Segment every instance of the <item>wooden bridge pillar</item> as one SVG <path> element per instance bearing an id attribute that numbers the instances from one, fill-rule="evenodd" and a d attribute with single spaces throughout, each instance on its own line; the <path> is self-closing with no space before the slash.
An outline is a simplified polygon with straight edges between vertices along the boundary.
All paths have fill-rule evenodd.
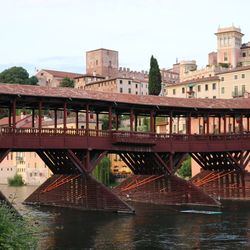
<path id="1" fill-rule="evenodd" d="M 107 151 L 97 151 L 91 152 L 89 149 L 84 152 L 79 150 L 36 150 L 37 153 L 54 174 L 33 193 L 25 200 L 25 204 L 38 205 L 45 205 L 76 208 L 83 210 L 101 210 L 105 211 L 134 213 L 133 208 L 128 205 L 109 189 L 100 183 L 91 176 L 92 171 L 102 158 L 106 155 Z M 86 158 L 84 164 L 82 162 L 82 158 Z M 1 151 L 0 153 L 0 159 L 1 157 Z"/>
<path id="2" fill-rule="evenodd" d="M 12 104 L 12 110 L 13 122 L 12 127 L 15 128 L 16 128 L 16 99 L 13 99 Z"/>

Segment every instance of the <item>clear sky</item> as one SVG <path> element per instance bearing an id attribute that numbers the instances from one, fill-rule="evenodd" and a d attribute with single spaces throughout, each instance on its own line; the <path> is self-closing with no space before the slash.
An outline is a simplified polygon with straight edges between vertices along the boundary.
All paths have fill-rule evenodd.
<path id="1" fill-rule="evenodd" d="M 133 70 L 148 70 L 150 57 L 152 54 L 157 58 L 160 68 L 170 68 L 176 60 L 196 60 L 199 67 L 205 66 L 207 62 L 207 53 L 216 50 L 216 38 L 214 34 L 219 26 L 224 27 L 234 25 L 241 28 L 244 35 L 243 42 L 250 42 L 250 25 L 249 20 L 250 0 L 213 0 L 207 1 L 199 0 L 64 0 L 0 0 L 0 71 L 12 66 L 24 66 L 32 75 L 36 69 L 45 68 L 84 73 L 85 69 L 85 51 L 103 47 L 119 51 L 119 66 L 128 67 Z"/>

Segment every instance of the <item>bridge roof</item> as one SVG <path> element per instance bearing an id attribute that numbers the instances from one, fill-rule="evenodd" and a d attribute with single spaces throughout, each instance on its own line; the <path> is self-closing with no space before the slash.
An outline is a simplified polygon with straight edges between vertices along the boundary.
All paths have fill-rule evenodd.
<path id="1" fill-rule="evenodd" d="M 211 110 L 216 109 L 224 109 L 250 110 L 250 98 L 236 99 L 204 99 L 194 98 L 190 99 L 186 98 L 180 98 L 168 97 L 137 95 L 128 94 L 112 93 L 96 91 L 84 90 L 72 88 L 56 88 L 37 86 L 28 85 L 10 84 L 0 84 L 0 100 L 3 95 L 8 96 L 22 96 L 29 97 L 27 96 L 35 97 L 52 98 L 56 101 L 57 98 L 59 103 L 61 99 L 70 98 L 73 100 L 80 100 L 87 101 L 85 100 L 95 101 L 110 102 L 118 104 L 138 105 L 159 107 L 171 108 L 203 109 L 207 109 Z"/>

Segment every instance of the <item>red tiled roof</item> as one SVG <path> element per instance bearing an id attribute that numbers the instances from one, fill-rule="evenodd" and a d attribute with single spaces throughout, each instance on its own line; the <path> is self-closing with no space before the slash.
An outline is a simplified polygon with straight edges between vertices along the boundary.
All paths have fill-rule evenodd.
<path id="1" fill-rule="evenodd" d="M 217 99 L 181 98 L 167 97 L 138 95 L 126 94 L 115 93 L 111 93 L 96 91 L 84 90 L 72 88 L 56 88 L 37 86 L 26 85 L 10 84 L 0 84 L 0 96 L 5 94 L 10 95 L 33 96 L 38 96 L 60 98 L 67 98 L 76 99 L 91 100 L 111 102 L 122 103 L 127 103 L 129 108 L 129 105 L 133 104 L 164 107 L 194 108 L 205 109 L 250 109 L 250 98 L 236 99 Z"/>
<path id="2" fill-rule="evenodd" d="M 74 77 L 75 79 L 87 77 L 97 78 L 101 79 L 105 79 L 105 77 L 98 74 L 94 76 L 95 75 L 87 74 L 82 74 L 84 75 L 80 75 L 76 77 Z"/>
<path id="3" fill-rule="evenodd" d="M 77 77 L 84 76 L 83 74 L 69 72 L 59 71 L 54 70 L 42 69 L 42 71 L 45 71 L 51 74 L 55 77 L 63 78 L 67 77 L 72 79 Z"/>

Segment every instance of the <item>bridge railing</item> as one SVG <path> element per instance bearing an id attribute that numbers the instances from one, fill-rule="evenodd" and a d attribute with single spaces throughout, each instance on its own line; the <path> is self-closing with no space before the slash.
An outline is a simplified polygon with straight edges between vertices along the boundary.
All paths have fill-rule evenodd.
<path id="1" fill-rule="evenodd" d="M 107 130 L 85 129 L 59 128 L 22 128 L 4 127 L 0 127 L 0 135 L 2 134 L 9 135 L 13 134 L 20 135 L 38 135 L 57 136 L 64 135 L 75 136 L 106 137 L 110 137 L 118 142 L 125 142 L 127 139 L 131 142 L 135 141 L 140 143 L 145 142 L 152 143 L 155 141 L 167 140 L 182 141 L 201 141 L 230 140 L 245 139 L 250 139 L 250 132 L 239 133 L 215 134 L 211 134 L 207 135 L 203 134 L 193 134 L 189 135 L 183 134 L 161 134 L 149 132 L 126 131 L 114 130 L 111 131 Z"/>

